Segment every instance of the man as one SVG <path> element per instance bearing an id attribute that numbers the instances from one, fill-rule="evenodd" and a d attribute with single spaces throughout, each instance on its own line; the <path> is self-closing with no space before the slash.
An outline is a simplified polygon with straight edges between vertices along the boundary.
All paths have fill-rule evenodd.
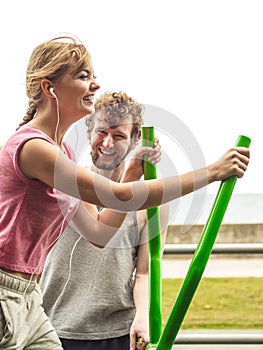
<path id="1" fill-rule="evenodd" d="M 148 326 L 148 252 L 146 211 L 129 212 L 124 222 L 120 229 L 104 248 L 91 243 L 81 237 L 72 223 L 64 232 L 49 256 L 42 279 L 42 285 L 44 300 L 44 307 L 61 340 L 64 350 L 114 350 L 145 349 L 149 341 Z M 125 167 L 125 161 L 131 150 L 135 148 L 140 138 L 140 129 L 143 122 L 142 117 L 142 106 L 124 93 L 106 93 L 96 100 L 95 113 L 87 117 L 88 137 L 90 142 L 92 163 L 91 170 L 117 182 L 121 180 Z M 169 214 L 167 205 L 160 207 L 160 216 L 162 243 L 164 245 Z M 159 147 L 157 139 L 155 145 L 157 151 L 155 157 L 159 157 Z M 152 162 L 160 159 L 151 159 Z"/>

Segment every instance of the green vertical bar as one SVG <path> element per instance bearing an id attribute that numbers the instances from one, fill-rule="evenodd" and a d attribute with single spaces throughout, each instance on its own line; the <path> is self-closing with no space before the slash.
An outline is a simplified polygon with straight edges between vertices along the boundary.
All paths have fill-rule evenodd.
<path id="1" fill-rule="evenodd" d="M 222 181 L 206 224 L 204 228 L 198 245 L 195 252 L 183 284 L 182 285 L 169 317 L 163 331 L 156 348 L 156 350 L 171 350 L 186 313 L 188 309 L 194 294 L 197 288 L 208 260 L 224 215 L 234 188 L 238 176 L 232 176 L 226 180 Z M 251 141 L 248 137 L 240 135 L 235 145 L 238 146 L 249 147 Z"/>
<path id="2" fill-rule="evenodd" d="M 149 260 L 149 326 L 150 346 L 157 343 L 162 331 L 162 320 L 161 297 L 161 285 L 162 281 L 161 276 L 161 247 L 160 226 L 159 207 L 155 207 L 146 210 L 147 220 L 148 238 Z M 154 126 L 142 126 L 142 145 L 153 147 L 154 141 Z M 144 159 L 144 176 L 145 180 L 154 179 L 157 177 L 156 167 L 155 164 L 149 163 L 146 155 Z"/>

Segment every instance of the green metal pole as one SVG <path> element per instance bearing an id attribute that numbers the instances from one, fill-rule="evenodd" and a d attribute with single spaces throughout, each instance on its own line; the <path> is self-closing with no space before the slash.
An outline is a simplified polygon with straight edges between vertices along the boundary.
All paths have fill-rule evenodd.
<path id="1" fill-rule="evenodd" d="M 160 225 L 159 207 L 154 207 L 146 210 L 147 220 L 148 239 L 149 259 L 149 329 L 150 343 L 147 347 L 156 345 L 162 332 L 162 316 L 161 293 L 161 287 L 162 283 L 161 274 L 161 248 Z M 154 126 L 142 126 L 142 145 L 153 147 L 154 141 Z M 147 161 L 147 154 L 144 159 L 144 180 L 154 179 L 157 177 L 156 166 L 153 164 Z"/>
<path id="2" fill-rule="evenodd" d="M 206 224 L 203 230 L 200 240 L 193 257 L 184 282 L 181 287 L 171 312 L 158 343 L 156 349 L 157 350 L 171 350 L 184 318 L 203 273 L 212 250 L 213 245 L 232 194 L 237 178 L 237 176 L 232 176 L 226 180 L 222 181 Z M 235 145 L 238 146 L 249 147 L 251 141 L 248 137 L 240 135 Z"/>

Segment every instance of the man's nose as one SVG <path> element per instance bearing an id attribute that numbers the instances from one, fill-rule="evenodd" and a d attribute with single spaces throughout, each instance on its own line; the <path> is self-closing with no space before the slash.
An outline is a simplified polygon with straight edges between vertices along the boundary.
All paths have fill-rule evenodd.
<path id="1" fill-rule="evenodd" d="M 112 135 L 108 134 L 107 137 L 106 135 L 103 141 L 103 146 L 106 148 L 108 148 L 112 146 L 113 144 L 113 139 Z"/>

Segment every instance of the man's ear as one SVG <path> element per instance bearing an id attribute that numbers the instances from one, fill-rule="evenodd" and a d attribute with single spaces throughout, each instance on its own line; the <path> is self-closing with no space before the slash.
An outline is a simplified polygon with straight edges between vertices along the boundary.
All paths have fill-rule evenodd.
<path id="1" fill-rule="evenodd" d="M 132 138 L 131 145 L 131 149 L 133 149 L 137 146 L 141 136 L 141 132 L 139 130 L 138 134 L 133 136 Z"/>

